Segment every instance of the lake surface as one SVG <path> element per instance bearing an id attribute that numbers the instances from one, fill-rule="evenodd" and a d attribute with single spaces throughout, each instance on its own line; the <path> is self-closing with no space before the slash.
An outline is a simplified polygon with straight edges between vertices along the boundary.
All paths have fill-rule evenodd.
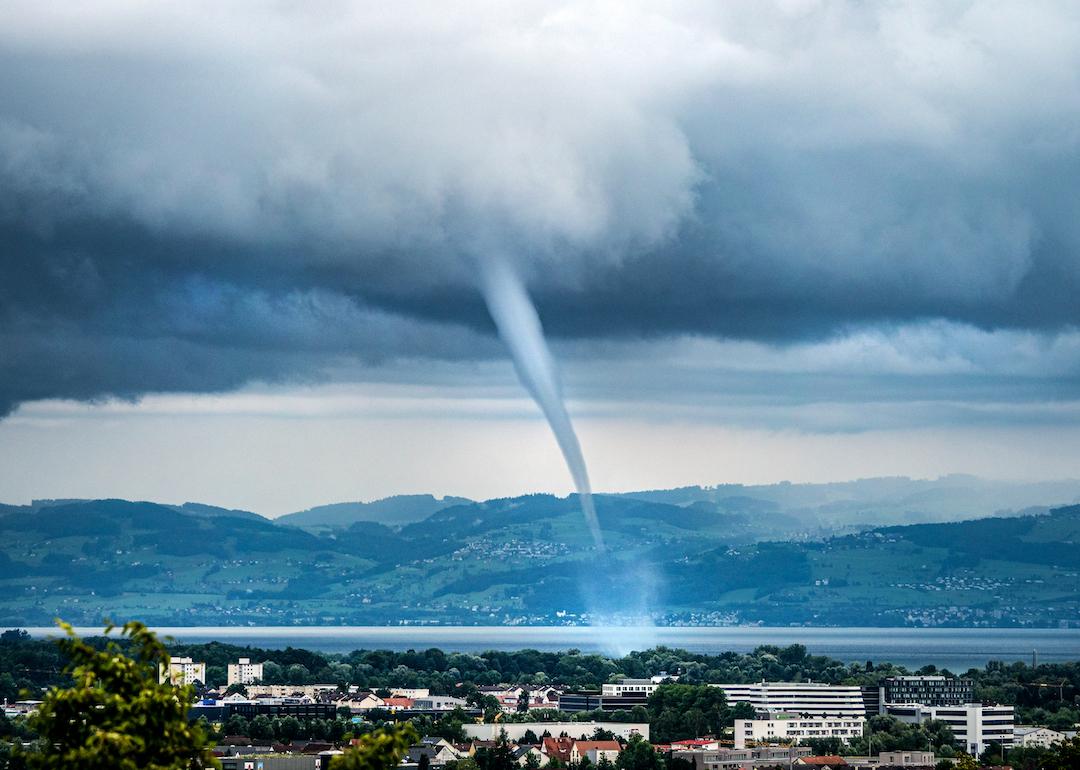
<path id="1" fill-rule="evenodd" d="M 811 654 L 825 655 L 848 662 L 888 661 L 914 669 L 930 663 L 956 671 L 982 666 L 990 660 L 1031 662 L 1035 650 L 1041 663 L 1080 660 L 1080 629 L 981 629 L 694 627 L 454 627 L 448 626 L 342 627 L 306 627 L 158 627 L 158 632 L 188 643 L 215 641 L 278 649 L 291 646 L 338 653 L 361 649 L 407 650 L 437 647 L 447 651 L 474 652 L 531 648 L 549 651 L 571 649 L 616 655 L 660 645 L 683 648 L 694 652 L 714 654 L 725 651 L 747 652 L 761 644 L 805 644 Z M 28 629 L 34 637 L 54 636 L 56 628 Z M 100 634 L 100 628 L 77 629 L 84 635 Z"/>

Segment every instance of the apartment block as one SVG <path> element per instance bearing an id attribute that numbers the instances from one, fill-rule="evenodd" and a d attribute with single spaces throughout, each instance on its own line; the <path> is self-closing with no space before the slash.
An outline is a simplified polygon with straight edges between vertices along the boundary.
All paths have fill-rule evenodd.
<path id="1" fill-rule="evenodd" d="M 843 717 L 813 717 L 802 715 L 778 713 L 764 719 L 744 720 L 736 720 L 734 728 L 734 746 L 737 750 L 760 744 L 791 743 L 805 742 L 807 739 L 835 737 L 847 742 L 863 733 L 866 721 L 863 715 Z"/>
<path id="2" fill-rule="evenodd" d="M 164 683 L 171 683 L 175 685 L 190 685 L 197 682 L 205 684 L 206 680 L 206 662 L 195 662 L 191 657 L 170 657 L 168 666 L 161 664 L 159 671 L 159 682 Z"/>
<path id="3" fill-rule="evenodd" d="M 249 658 L 239 658 L 238 662 L 234 664 L 230 663 L 227 667 L 227 685 L 240 684 L 245 685 L 252 684 L 262 679 L 263 675 L 263 663 L 252 663 Z"/>

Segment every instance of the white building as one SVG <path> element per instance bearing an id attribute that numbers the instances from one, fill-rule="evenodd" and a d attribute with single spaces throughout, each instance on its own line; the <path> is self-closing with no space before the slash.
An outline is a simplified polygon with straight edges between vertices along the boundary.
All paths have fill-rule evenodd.
<path id="1" fill-rule="evenodd" d="M 413 709 L 433 711 L 452 711 L 456 708 L 467 708 L 468 705 L 465 699 L 448 696 L 428 696 L 424 697 L 418 697 L 413 700 Z"/>
<path id="2" fill-rule="evenodd" d="M 760 712 L 780 712 L 818 716 L 842 716 L 851 717 L 866 716 L 866 707 L 862 690 L 858 685 L 831 685 L 820 683 L 771 683 L 763 681 L 755 684 L 721 684 L 713 685 L 724 690 L 729 704 L 733 705 L 738 702 L 746 702 Z"/>
<path id="3" fill-rule="evenodd" d="M 390 688 L 391 697 L 409 698 L 410 699 L 427 698 L 430 694 L 429 688 Z"/>
<path id="4" fill-rule="evenodd" d="M 505 731 L 508 741 L 520 741 L 530 729 L 535 735 L 540 736 L 546 731 L 552 736 L 558 736 L 565 732 L 572 739 L 590 738 L 598 727 L 628 740 L 634 734 L 641 735 L 645 740 L 649 739 L 649 723 L 640 723 L 582 721 L 584 722 L 530 722 L 475 724 L 466 723 L 462 727 L 467 739 L 486 740 L 497 740 L 501 731 Z"/>
<path id="5" fill-rule="evenodd" d="M 170 683 L 176 685 L 191 685 L 197 681 L 206 684 L 206 662 L 195 662 L 191 657 L 170 657 L 168 667 L 162 664 L 159 671 L 159 682 L 164 683 Z"/>
<path id="6" fill-rule="evenodd" d="M 968 753 L 977 756 L 983 752 L 990 743 L 1003 745 L 1007 748 L 1014 746 L 1014 706 L 996 705 L 986 705 L 974 703 L 957 706 L 925 706 L 917 704 L 887 704 L 884 711 L 888 714 L 908 723 L 921 723 L 928 719 L 943 721 L 950 725 L 956 742 Z"/>
<path id="7" fill-rule="evenodd" d="M 240 684 L 245 685 L 252 684 L 262 679 L 263 675 L 263 663 L 252 663 L 249 658 L 239 658 L 236 664 L 228 663 L 227 670 L 227 685 Z"/>
<path id="8" fill-rule="evenodd" d="M 1014 742 L 1016 746 L 1048 748 L 1055 743 L 1064 741 L 1067 737 L 1064 733 L 1044 727 L 1025 725 L 1016 725 L 1014 729 Z"/>
<path id="9" fill-rule="evenodd" d="M 808 739 L 836 737 L 845 743 L 863 734 L 866 720 L 864 716 L 806 716 L 791 714 L 778 713 L 764 719 L 744 720 L 735 720 L 734 733 L 734 748 L 743 749 L 750 745 L 786 742 L 804 742 Z"/>
<path id="10" fill-rule="evenodd" d="M 639 693 L 647 695 L 651 695 L 661 684 L 650 679 L 623 679 L 617 683 L 606 683 L 602 685 L 601 692 L 601 696 L 621 696 L 632 693 Z"/>

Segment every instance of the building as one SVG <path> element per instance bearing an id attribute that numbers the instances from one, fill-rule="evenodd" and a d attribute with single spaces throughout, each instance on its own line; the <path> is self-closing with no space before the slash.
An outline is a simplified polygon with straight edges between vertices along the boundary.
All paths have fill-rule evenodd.
<path id="1" fill-rule="evenodd" d="M 210 723 L 227 721 L 230 716 L 237 714 L 249 720 L 260 715 L 266 715 L 270 717 L 285 717 L 290 716 L 300 719 L 322 719 L 331 720 L 336 717 L 337 705 L 333 703 L 319 703 L 296 699 L 229 700 L 204 701 L 194 704 L 189 711 L 189 716 L 192 721 L 204 716 Z"/>
<path id="2" fill-rule="evenodd" d="M 589 740 L 578 740 L 573 742 L 569 755 L 571 764 L 576 765 L 580 763 L 583 757 L 587 757 L 595 767 L 603 758 L 615 763 L 621 750 L 621 745 L 616 740 L 603 740 L 599 741 Z"/>
<path id="3" fill-rule="evenodd" d="M 654 692 L 661 684 L 650 679 L 623 679 L 616 683 L 607 683 L 602 685 L 601 692 L 601 696 L 621 696 L 630 693 L 638 693 L 643 694 L 646 698 Z"/>
<path id="4" fill-rule="evenodd" d="M 247 687 L 248 697 L 266 696 L 277 698 L 302 697 L 317 699 L 328 693 L 338 693 L 338 686 L 334 684 L 286 685 L 255 684 Z"/>
<path id="5" fill-rule="evenodd" d="M 878 756 L 878 765 L 888 767 L 932 767 L 938 762 L 933 751 L 892 751 L 890 752 L 880 752 Z"/>
<path id="6" fill-rule="evenodd" d="M 429 766 L 444 766 L 447 762 L 460 759 L 463 755 L 446 739 L 434 737 L 425 737 L 417 744 L 410 747 L 403 761 L 404 764 L 419 764 L 422 757 L 426 756 Z"/>
<path id="7" fill-rule="evenodd" d="M 918 704 L 885 704 L 886 713 L 906 722 L 921 723 L 929 719 L 940 720 L 951 726 L 956 743 L 966 752 L 976 756 L 982 753 L 991 743 L 1009 748 L 1014 745 L 1014 706 L 970 703 L 958 706 L 925 706 Z"/>
<path id="8" fill-rule="evenodd" d="M 863 733 L 866 721 L 863 715 L 840 717 L 813 716 L 776 713 L 767 718 L 748 720 L 735 720 L 734 733 L 734 748 L 741 749 L 757 744 L 770 744 L 791 742 L 800 743 L 812 738 L 824 738 L 835 737 L 847 742 Z"/>
<path id="9" fill-rule="evenodd" d="M 818 716 L 834 716 L 857 717 L 866 715 L 866 705 L 861 687 L 854 685 L 831 685 L 820 683 L 770 683 L 764 681 L 753 684 L 725 684 L 711 685 L 724 689 L 729 705 L 744 701 L 761 713 L 780 712 Z"/>
<path id="10" fill-rule="evenodd" d="M 339 751 L 324 751 L 316 755 L 291 754 L 281 755 L 258 755 L 227 757 L 218 758 L 223 770 L 326 770 L 329 766 L 330 760 L 335 756 L 343 753 Z"/>
<path id="11" fill-rule="evenodd" d="M 708 751 L 674 751 L 672 756 L 692 762 L 695 770 L 740 770 L 744 768 L 762 766 L 773 768 L 778 765 L 787 766 L 799 757 L 809 756 L 811 750 L 807 747 L 761 747 L 738 749 L 720 749 Z"/>
<path id="12" fill-rule="evenodd" d="M 820 770 L 835 770 L 838 768 L 846 768 L 851 767 L 843 757 L 836 755 L 829 755 L 827 756 L 813 756 L 801 757 L 795 760 L 792 765 L 802 767 L 804 766 L 817 768 Z"/>
<path id="13" fill-rule="evenodd" d="M 512 722 L 481 724 L 464 724 L 462 728 L 467 738 L 479 740 L 496 740 L 502 731 L 506 732 L 507 740 L 514 742 L 520 741 L 527 731 L 531 731 L 540 738 L 545 734 L 556 737 L 566 734 L 569 738 L 587 740 L 592 736 L 598 727 L 628 740 L 633 734 L 641 735 L 645 740 L 649 740 L 649 723 L 635 723 L 584 721 L 582 722 Z"/>
<path id="14" fill-rule="evenodd" d="M 630 710 L 636 706 L 647 706 L 649 694 L 644 691 L 625 691 L 618 694 L 606 694 L 594 691 L 561 692 L 558 699 L 558 709 L 566 713 L 600 710 L 607 711 Z"/>
<path id="15" fill-rule="evenodd" d="M 227 667 L 227 684 L 231 686 L 235 684 L 248 685 L 261 680 L 263 676 L 263 663 L 252 663 L 249 658 L 239 658 L 237 664 L 230 663 Z"/>
<path id="16" fill-rule="evenodd" d="M 413 699 L 413 709 L 424 711 L 452 711 L 457 708 L 465 709 L 469 708 L 468 703 L 463 699 L 449 696 L 424 696 Z"/>
<path id="17" fill-rule="evenodd" d="M 191 657 L 170 657 L 168 667 L 162 664 L 159 670 L 159 682 L 164 683 L 171 683 L 175 685 L 191 685 L 197 683 L 206 684 L 206 662 L 195 662 Z"/>
<path id="18" fill-rule="evenodd" d="M 1064 741 L 1067 737 L 1065 733 L 1057 731 L 1044 727 L 1025 725 L 1016 725 L 1014 729 L 1014 742 L 1015 746 L 1048 748 L 1055 743 Z"/>
<path id="19" fill-rule="evenodd" d="M 397 697 L 413 699 L 426 698 L 431 694 L 429 688 L 390 688 L 391 697 Z"/>
<path id="20" fill-rule="evenodd" d="M 881 687 L 880 704 L 919 704 L 931 706 L 961 705 L 974 702 L 974 680 L 939 676 L 900 676 L 886 678 Z"/>

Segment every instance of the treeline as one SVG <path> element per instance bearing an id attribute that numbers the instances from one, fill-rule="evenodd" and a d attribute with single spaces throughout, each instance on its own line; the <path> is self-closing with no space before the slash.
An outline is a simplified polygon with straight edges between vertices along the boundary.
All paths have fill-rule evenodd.
<path id="1" fill-rule="evenodd" d="M 679 675 L 681 684 L 744 683 L 759 681 L 814 681 L 835 684 L 877 684 L 883 677 L 913 673 L 904 668 L 886 663 L 844 663 L 828 657 L 809 655 L 804 645 L 760 646 L 750 653 L 723 652 L 712 656 L 663 646 L 615 658 L 572 649 L 560 652 L 530 650 L 471 653 L 446 652 L 433 648 L 419 651 L 359 650 L 343 654 L 331 654 L 291 647 L 279 650 L 219 643 L 191 644 L 169 643 L 170 653 L 207 661 L 207 684 L 225 686 L 227 664 L 242 656 L 264 662 L 264 683 L 353 685 L 370 689 L 401 687 L 429 688 L 434 694 L 462 694 L 481 686 L 505 683 L 532 686 L 554 684 L 577 688 L 597 688 L 605 682 L 623 677 L 644 678 L 665 672 Z M 1034 668 L 1024 663 L 989 662 L 986 667 L 959 674 L 975 680 L 977 700 L 1016 705 L 1018 722 L 1034 722 L 1064 729 L 1080 720 L 1080 662 L 1044 664 Z M 45 687 L 66 683 L 62 653 L 53 642 L 30 639 L 25 632 L 12 630 L 0 634 L 0 698 L 15 699 L 23 689 L 37 694 Z M 928 665 L 914 674 L 952 673 Z M 105 643 L 101 637 L 86 640 L 99 647 Z"/>

